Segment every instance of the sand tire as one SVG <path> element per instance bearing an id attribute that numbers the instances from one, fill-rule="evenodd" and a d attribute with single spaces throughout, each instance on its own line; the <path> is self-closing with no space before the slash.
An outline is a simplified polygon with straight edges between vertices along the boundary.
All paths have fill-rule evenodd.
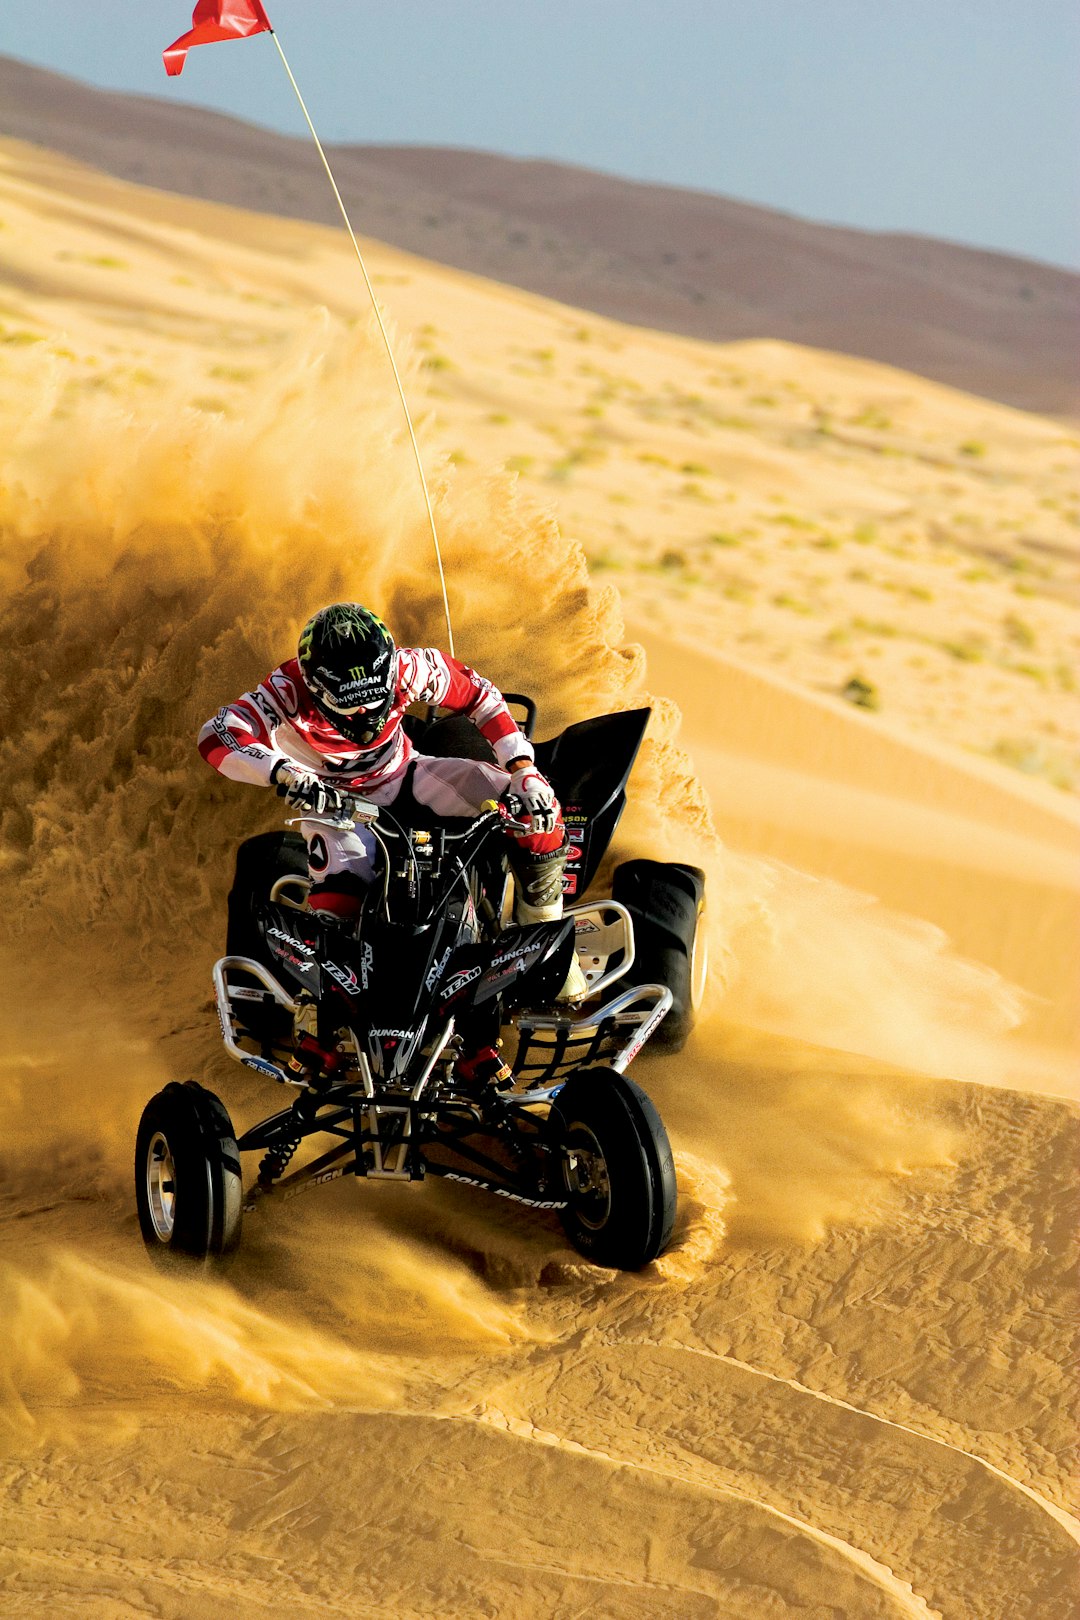
<path id="1" fill-rule="evenodd" d="M 635 1272 L 657 1257 L 669 1243 L 675 1219 L 677 1194 L 673 1157 L 666 1130 L 652 1101 L 632 1080 L 610 1069 L 592 1069 L 573 1074 L 559 1092 L 550 1114 L 549 1129 L 558 1162 L 555 1190 L 570 1201 L 560 1217 L 567 1234 L 578 1251 L 597 1264 Z"/>
<path id="2" fill-rule="evenodd" d="M 136 1204 L 142 1237 L 152 1258 L 165 1264 L 181 1259 L 200 1261 L 224 1256 L 234 1249 L 240 1240 L 243 1196 L 241 1163 L 231 1120 L 219 1098 L 193 1081 L 169 1084 L 146 1105 L 138 1128 L 135 1157 Z"/>

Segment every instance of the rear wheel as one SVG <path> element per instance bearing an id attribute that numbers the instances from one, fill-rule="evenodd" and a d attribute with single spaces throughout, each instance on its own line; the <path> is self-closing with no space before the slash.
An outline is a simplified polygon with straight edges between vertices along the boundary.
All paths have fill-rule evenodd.
<path id="1" fill-rule="evenodd" d="M 233 886 L 229 894 L 226 955 L 252 957 L 277 976 L 280 969 L 270 953 L 256 919 L 256 907 L 268 901 L 275 882 L 284 877 L 308 878 L 306 843 L 300 835 L 290 832 L 269 832 L 246 840 L 238 849 Z M 269 997 L 262 1001 L 239 1001 L 234 1009 L 243 1031 L 268 1047 L 287 1038 L 292 1028 L 292 1016 Z M 234 970 L 230 974 L 230 984 L 249 989 L 263 989 L 256 977 Z M 299 890 L 288 898 L 299 897 Z"/>
<path id="2" fill-rule="evenodd" d="M 227 954 L 250 956 L 271 966 L 272 962 L 255 921 L 255 906 L 268 900 L 277 879 L 288 876 L 308 877 L 308 865 L 305 841 L 300 835 L 289 832 L 270 832 L 247 839 L 238 849 L 233 885 L 228 898 Z"/>
<path id="3" fill-rule="evenodd" d="M 578 1072 L 562 1087 L 552 1107 L 549 1126 L 560 1163 L 561 1192 L 569 1201 L 561 1216 L 566 1233 L 578 1251 L 597 1264 L 636 1271 L 657 1257 L 669 1242 L 675 1219 L 677 1192 L 673 1156 L 665 1128 L 653 1103 L 633 1081 L 615 1071 L 599 1069 Z"/>
<path id="4" fill-rule="evenodd" d="M 679 863 L 662 863 L 643 859 L 623 863 L 615 869 L 611 897 L 627 907 L 633 917 L 635 941 L 634 978 L 639 982 L 657 982 L 672 991 L 673 1005 L 652 1038 L 652 1043 L 672 1051 L 680 1050 L 687 1040 L 703 1001 L 708 972 L 708 942 L 705 924 L 705 875 L 700 869 Z"/>
<path id="5" fill-rule="evenodd" d="M 238 1149 L 229 1115 L 217 1096 L 192 1081 L 170 1084 L 152 1098 L 144 1109 L 137 1135 L 135 1161 L 136 1199 L 140 1228 L 150 1256 L 161 1263 L 180 1258 L 200 1260 L 223 1255 L 235 1248 L 240 1239 L 242 1216 L 242 1175 Z"/>

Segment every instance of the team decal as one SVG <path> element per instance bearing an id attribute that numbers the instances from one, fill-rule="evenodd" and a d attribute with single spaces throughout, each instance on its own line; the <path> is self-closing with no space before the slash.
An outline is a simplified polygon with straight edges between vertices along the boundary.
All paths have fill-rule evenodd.
<path id="1" fill-rule="evenodd" d="M 443 1001 L 448 1001 L 458 994 L 481 976 L 482 968 L 477 965 L 471 968 L 459 970 L 450 977 L 442 988 Z"/>
<path id="2" fill-rule="evenodd" d="M 355 973 L 350 969 L 346 969 L 331 961 L 325 959 L 322 964 L 323 969 L 345 990 L 350 993 L 355 993 L 359 988 Z"/>
<path id="3" fill-rule="evenodd" d="M 329 853 L 325 839 L 321 833 L 315 833 L 308 843 L 308 859 L 311 872 L 315 874 L 325 872 L 329 865 Z"/>
<path id="4" fill-rule="evenodd" d="M 275 1079 L 281 1079 L 281 1072 L 277 1066 L 268 1061 L 250 1054 L 244 1054 L 241 1059 L 242 1064 Z"/>
<path id="5" fill-rule="evenodd" d="M 446 966 L 452 953 L 453 946 L 448 946 L 442 957 L 432 965 L 424 981 L 425 989 L 431 992 Z"/>
<path id="6" fill-rule="evenodd" d="M 293 682 L 284 674 L 282 670 L 278 669 L 271 674 L 267 683 L 280 704 L 286 716 L 293 718 L 299 711 L 299 703 L 297 690 Z"/>
<path id="7" fill-rule="evenodd" d="M 328 1168 L 314 1175 L 298 1185 L 284 1188 L 280 1194 L 282 1201 L 287 1201 L 315 1186 L 326 1184 L 342 1177 L 347 1173 L 352 1173 L 354 1167 L 351 1162 L 345 1166 Z"/>
<path id="8" fill-rule="evenodd" d="M 441 1173 L 444 1179 L 476 1187 L 530 1207 L 542 1210 L 559 1210 L 567 1207 L 566 1200 L 545 1200 L 531 1198 L 507 1188 L 499 1187 L 479 1178 L 455 1171 L 448 1171 Z"/>
<path id="9" fill-rule="evenodd" d="M 271 735 L 281 723 L 281 716 L 276 707 L 261 687 L 260 688 L 248 695 L 248 700 L 252 703 L 268 726 Z"/>
<path id="10" fill-rule="evenodd" d="M 311 956 L 315 950 L 314 944 L 295 937 L 272 925 L 266 931 L 268 936 L 278 939 L 302 953 Z"/>
<path id="11" fill-rule="evenodd" d="M 619 1057 L 619 1070 L 625 1070 L 641 1050 L 653 1032 L 666 1015 L 671 1005 L 670 998 L 666 1002 L 662 1000 L 657 1007 L 642 1023 L 636 1037 Z M 616 1022 L 623 1022 L 620 1017 Z"/>
<path id="12" fill-rule="evenodd" d="M 212 728 L 220 743 L 230 752 L 259 759 L 265 758 L 266 749 L 256 743 L 244 744 L 234 730 L 230 728 L 225 717 L 225 711 L 220 711 L 211 722 Z"/>

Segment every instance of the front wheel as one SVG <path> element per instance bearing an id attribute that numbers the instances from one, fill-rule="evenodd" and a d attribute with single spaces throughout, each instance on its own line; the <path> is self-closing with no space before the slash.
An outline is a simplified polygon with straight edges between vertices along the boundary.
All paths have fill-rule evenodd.
<path id="1" fill-rule="evenodd" d="M 153 1097 L 144 1110 L 137 1133 L 135 1161 L 136 1200 L 141 1234 L 152 1258 L 165 1264 L 179 1257 L 201 1260 L 226 1254 L 239 1243 L 242 1217 L 242 1184 L 239 1154 L 229 1115 L 217 1096 L 190 1080 L 183 1084 L 171 1083 Z"/>
<path id="2" fill-rule="evenodd" d="M 558 1156 L 562 1195 L 569 1200 L 561 1218 L 569 1239 L 580 1252 L 596 1264 L 636 1271 L 657 1257 L 669 1242 L 675 1219 L 677 1191 L 673 1157 L 666 1131 L 654 1104 L 635 1082 L 612 1070 L 597 1069 L 574 1074 L 559 1091 L 549 1119 L 553 1150 Z"/>

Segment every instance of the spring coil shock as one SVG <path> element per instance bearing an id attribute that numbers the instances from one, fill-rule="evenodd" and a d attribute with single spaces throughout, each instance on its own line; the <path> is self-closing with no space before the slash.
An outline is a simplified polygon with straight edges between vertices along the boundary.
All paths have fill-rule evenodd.
<path id="1" fill-rule="evenodd" d="M 301 1134 L 290 1137 L 268 1149 L 260 1162 L 257 1179 L 258 1186 L 265 1191 L 269 1191 L 274 1181 L 280 1178 L 288 1166 L 303 1139 Z"/>

